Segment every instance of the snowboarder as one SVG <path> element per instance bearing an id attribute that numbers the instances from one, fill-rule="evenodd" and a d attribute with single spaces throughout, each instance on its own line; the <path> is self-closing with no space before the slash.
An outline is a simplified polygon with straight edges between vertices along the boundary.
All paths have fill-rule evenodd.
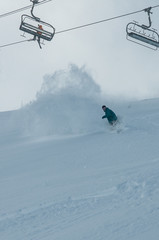
<path id="1" fill-rule="evenodd" d="M 110 109 L 104 105 L 103 104 L 102 108 L 105 113 L 105 114 L 102 118 L 102 119 L 107 118 L 108 121 L 110 125 L 115 125 L 116 124 L 118 119 L 115 113 Z"/>

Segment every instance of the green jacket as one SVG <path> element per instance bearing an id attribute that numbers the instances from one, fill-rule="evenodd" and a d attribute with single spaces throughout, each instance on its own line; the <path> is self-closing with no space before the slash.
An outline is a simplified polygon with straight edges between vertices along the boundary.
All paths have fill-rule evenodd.
<path id="1" fill-rule="evenodd" d="M 108 122 L 111 124 L 113 124 L 116 120 L 117 122 L 117 116 L 116 115 L 111 109 L 107 108 L 106 107 L 105 114 L 102 118 L 103 120 L 103 118 L 107 118 Z"/>

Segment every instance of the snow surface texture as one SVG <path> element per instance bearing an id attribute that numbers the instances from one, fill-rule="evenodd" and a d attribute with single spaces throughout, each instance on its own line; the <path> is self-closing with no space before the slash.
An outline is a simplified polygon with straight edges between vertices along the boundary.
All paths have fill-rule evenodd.
<path id="1" fill-rule="evenodd" d="M 72 65 L 68 71 L 57 72 L 52 76 L 46 76 L 41 90 L 37 95 L 37 100 L 17 111 L 0 113 L 0 240 L 7 240 L 113 240 L 159 240 L 159 146 L 158 142 L 159 136 L 159 99 L 148 100 L 126 104 L 109 105 L 122 119 L 118 129 L 111 129 L 106 121 L 101 119 L 102 115 L 101 105 L 108 103 L 102 101 L 100 89 L 83 67 L 80 69 Z"/>

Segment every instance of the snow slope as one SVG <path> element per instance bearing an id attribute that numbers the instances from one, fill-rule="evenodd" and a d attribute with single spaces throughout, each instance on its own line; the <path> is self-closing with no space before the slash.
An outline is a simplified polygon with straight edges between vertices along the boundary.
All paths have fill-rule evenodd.
<path id="1" fill-rule="evenodd" d="M 102 114 L 101 105 L 107 103 L 102 99 L 100 89 L 86 71 L 75 66 L 71 66 L 68 72 L 61 71 L 45 78 L 41 91 L 37 94 L 37 100 L 17 111 L 0 113 L 0 240 L 7 240 L 96 240 L 140 240 L 159 239 L 159 146 L 158 142 L 159 136 L 159 99 L 154 99 L 128 103 L 120 103 L 108 105 L 121 117 L 120 134 L 108 126 L 107 122 L 101 119 Z"/>

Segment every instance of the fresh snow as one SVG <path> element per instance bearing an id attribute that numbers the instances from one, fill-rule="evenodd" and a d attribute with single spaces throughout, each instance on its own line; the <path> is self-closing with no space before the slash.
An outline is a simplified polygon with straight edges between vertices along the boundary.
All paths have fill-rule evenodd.
<path id="1" fill-rule="evenodd" d="M 33 102 L 16 111 L 0 113 L 0 240 L 6 240 L 139 240 L 159 240 L 159 99 L 155 99 L 130 102 L 105 101 L 99 87 L 85 70 L 72 65 L 69 71 L 60 71 L 51 76 L 46 76 L 42 88 L 37 95 L 37 99 Z M 103 113 L 101 108 L 102 104 L 107 104 L 120 117 L 120 125 L 114 129 L 110 128 L 107 121 L 101 119 Z"/>

